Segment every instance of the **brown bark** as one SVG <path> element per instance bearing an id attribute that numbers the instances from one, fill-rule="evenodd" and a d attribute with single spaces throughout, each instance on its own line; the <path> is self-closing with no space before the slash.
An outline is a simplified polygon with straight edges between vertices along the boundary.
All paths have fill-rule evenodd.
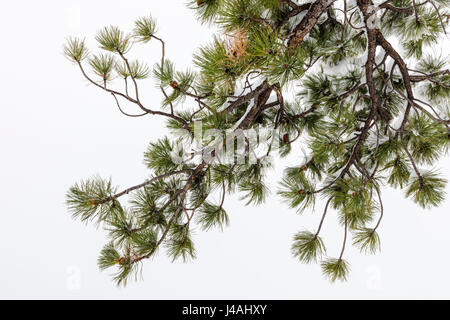
<path id="1" fill-rule="evenodd" d="M 293 48 L 300 44 L 303 40 L 306 35 L 311 31 L 319 19 L 320 17 L 335 0 L 318 0 L 314 3 L 313 3 L 306 14 L 300 22 L 294 29 L 292 34 L 289 39 L 288 44 L 289 47 Z"/>

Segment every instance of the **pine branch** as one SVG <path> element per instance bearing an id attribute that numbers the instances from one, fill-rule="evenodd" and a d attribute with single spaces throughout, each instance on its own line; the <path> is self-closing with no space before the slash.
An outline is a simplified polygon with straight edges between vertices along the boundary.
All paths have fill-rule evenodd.
<path id="1" fill-rule="evenodd" d="M 123 286 L 131 276 L 139 274 L 142 261 L 154 256 L 163 247 L 172 259 L 196 258 L 191 229 L 198 223 L 205 231 L 216 225 L 221 228 L 230 221 L 224 206 L 226 193 L 240 192 L 247 204 L 261 204 L 269 191 L 264 182 L 273 152 L 283 156 L 299 151 L 299 145 L 308 149 L 296 165 L 286 170 L 278 194 L 299 212 L 312 209 L 321 194 L 327 200 L 316 232 L 303 231 L 296 233 L 291 249 L 293 255 L 304 263 L 317 262 L 327 250 L 320 235 L 328 210 L 333 209 L 344 228 L 344 237 L 339 257 L 321 260 L 322 271 L 331 281 L 347 279 L 350 267 L 343 257 L 350 231 L 353 235 L 353 244 L 363 252 L 374 253 L 380 249 L 380 238 L 377 232 L 385 213 L 380 187 L 385 180 L 392 186 L 405 190 L 405 195 L 423 208 L 438 206 L 444 199 L 446 181 L 435 172 L 420 170 L 421 165 L 433 165 L 449 151 L 449 112 L 445 106 L 450 96 L 450 77 L 447 59 L 422 54 L 425 47 L 435 44 L 445 31 L 447 14 L 440 1 L 386 1 L 378 6 L 381 10 L 380 25 L 376 25 L 375 5 L 371 0 L 359 0 L 350 9 L 346 0 L 317 0 L 301 4 L 291 1 L 232 0 L 190 1 L 201 22 L 217 24 L 219 33 L 211 44 L 201 48 L 194 58 L 195 70 L 179 71 L 167 57 L 166 44 L 157 32 L 156 22 L 151 16 L 138 19 L 130 35 L 113 26 L 102 29 L 96 38 L 105 54 L 91 55 L 83 39 L 69 38 L 63 52 L 79 69 L 88 82 L 110 94 L 121 114 L 133 118 L 157 114 L 167 120 L 167 129 L 178 133 L 150 143 L 143 160 L 154 177 L 119 192 L 110 181 L 96 177 L 74 185 L 67 194 L 67 204 L 74 217 L 102 225 L 108 233 L 108 243 L 101 252 L 98 264 L 101 269 L 116 268 L 114 280 Z M 152 73 L 162 96 L 161 109 L 147 108 L 141 100 L 139 82 L 147 79 L 151 69 L 141 60 L 128 60 L 128 53 L 136 44 L 154 43 L 162 48 Z M 257 147 L 266 146 L 260 127 L 272 131 L 267 149 L 257 155 Z M 138 113 L 127 112 L 121 104 L 123 100 L 140 109 Z M 396 50 L 389 40 L 390 36 L 397 37 L 405 50 Z M 224 140 L 208 135 L 210 129 L 223 131 Z M 217 191 L 221 201 L 216 205 L 208 198 Z M 112 88 L 117 77 L 125 92 Z M 130 195 L 130 207 L 122 204 L 125 195 Z M 93 70 L 92 78 L 85 69 L 85 60 Z M 234 151 L 230 160 L 223 156 L 223 151 Z M 408 67 L 406 61 L 417 61 L 417 67 Z M 347 66 L 337 73 L 334 66 Z M 380 215 L 370 228 L 376 212 Z M 360 57 L 366 57 L 362 67 Z M 194 140 L 201 145 L 189 145 Z"/>

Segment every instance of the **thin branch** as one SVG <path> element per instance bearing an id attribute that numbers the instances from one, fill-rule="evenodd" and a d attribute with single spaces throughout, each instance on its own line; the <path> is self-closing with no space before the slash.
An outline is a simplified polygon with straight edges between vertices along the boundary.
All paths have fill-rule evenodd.
<path id="1" fill-rule="evenodd" d="M 330 197 L 327 202 L 325 208 L 320 222 L 316 233 L 315 234 L 314 238 L 315 240 L 318 236 L 320 232 L 324 221 L 328 210 L 329 205 L 331 202 L 333 198 L 334 197 Z"/>
<path id="2" fill-rule="evenodd" d="M 163 174 L 145 181 L 145 182 L 126 189 L 106 199 L 102 200 L 102 203 L 107 203 L 105 202 L 111 201 L 128 194 L 131 192 L 144 187 L 154 182 L 155 181 L 169 177 L 175 175 L 192 172 L 192 169 L 184 169 L 186 170 L 182 170 L 174 171 L 169 173 Z"/>
<path id="3" fill-rule="evenodd" d="M 345 217 L 344 232 L 344 236 L 343 243 L 341 251 L 339 258 L 339 260 L 342 260 L 343 255 L 345 250 L 347 238 L 348 225 L 348 221 L 347 217 Z"/>

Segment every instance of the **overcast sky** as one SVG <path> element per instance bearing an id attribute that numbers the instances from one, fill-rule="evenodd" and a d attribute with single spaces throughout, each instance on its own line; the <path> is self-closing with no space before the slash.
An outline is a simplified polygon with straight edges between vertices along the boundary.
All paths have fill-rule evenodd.
<path id="1" fill-rule="evenodd" d="M 319 213 L 307 212 L 301 216 L 287 208 L 274 193 L 262 207 L 247 207 L 235 197 L 228 198 L 226 206 L 232 225 L 223 231 L 195 232 L 198 259 L 189 263 L 172 263 L 163 255 L 144 264 L 144 281 L 132 282 L 125 288 L 117 288 L 106 272 L 100 273 L 95 261 L 106 239 L 102 231 L 72 220 L 64 204 L 66 191 L 74 182 L 98 174 L 104 177 L 112 177 L 115 184 L 125 187 L 142 182 L 149 174 L 141 160 L 147 144 L 166 133 L 161 119 L 149 117 L 134 119 L 125 117 L 117 111 L 110 96 L 87 84 L 76 69 L 62 54 L 62 46 L 66 37 L 72 35 L 85 36 L 92 49 L 96 51 L 93 39 L 97 30 L 112 23 L 126 30 L 131 29 L 136 18 L 150 13 L 158 20 L 159 34 L 167 43 L 167 56 L 181 69 L 189 67 L 194 50 L 211 39 L 212 31 L 197 23 L 193 14 L 182 1 L 118 1 L 114 0 L 76 1 L 27 1 L 5 2 L 0 13 L 1 46 L 0 109 L 0 197 L 1 201 L 0 262 L 0 298 L 128 298 L 141 299 L 217 298 L 280 299 L 328 298 L 450 298 L 450 265 L 449 199 L 440 208 L 424 211 L 405 198 L 401 192 L 390 189 L 384 191 L 385 217 L 379 231 L 382 242 L 382 252 L 374 256 L 361 255 L 355 248 L 348 249 L 345 256 L 351 264 L 352 271 L 348 282 L 331 284 L 322 277 L 319 265 L 301 265 L 290 254 L 292 235 L 303 228 L 314 228 L 319 220 Z M 343 236 L 332 213 L 323 233 L 331 257 L 338 254 Z M 151 64 L 159 60 L 158 44 L 150 45 L 137 52 Z M 161 97 L 149 81 L 143 97 L 148 105 L 157 107 Z M 270 175 L 271 190 L 275 190 L 282 166 L 280 165 Z M 449 158 L 442 160 L 443 175 L 449 178 Z M 443 46 L 444 52 L 449 50 L 448 40 Z M 319 201 L 317 211 L 325 204 Z"/>

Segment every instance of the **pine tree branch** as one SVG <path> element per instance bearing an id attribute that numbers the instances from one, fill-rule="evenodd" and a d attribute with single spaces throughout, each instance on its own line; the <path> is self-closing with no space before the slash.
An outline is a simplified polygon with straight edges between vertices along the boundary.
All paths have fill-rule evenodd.
<path id="1" fill-rule="evenodd" d="M 291 36 L 289 37 L 288 44 L 289 48 L 293 48 L 299 45 L 303 40 L 306 35 L 310 32 L 317 22 L 322 14 L 326 12 L 329 6 L 337 0 L 318 0 L 312 4 L 306 14 L 300 22 L 294 29 Z"/>
<path id="2" fill-rule="evenodd" d="M 410 112 L 412 106 L 411 101 L 414 101 L 414 95 L 411 83 L 410 77 L 406 63 L 400 55 L 384 37 L 379 30 L 376 34 L 377 38 L 377 42 L 394 61 L 399 68 L 402 76 L 406 91 L 409 102 L 405 111 L 403 120 L 399 130 L 402 132 L 407 123 Z"/>
<path id="3" fill-rule="evenodd" d="M 298 5 L 291 1 L 281 1 L 281 3 L 285 3 L 289 5 L 292 9 L 278 22 L 278 26 L 277 27 L 279 28 L 284 24 L 290 19 L 303 12 L 310 9 L 312 3 L 307 3 L 299 5 Z"/>
<path id="4" fill-rule="evenodd" d="M 330 204 L 333 198 L 334 197 L 330 197 L 326 203 L 322 217 L 319 224 L 318 228 L 314 236 L 314 238 L 315 240 L 318 236 L 322 228 L 327 212 Z"/>
<path id="5" fill-rule="evenodd" d="M 323 271 L 333 279 L 344 278 L 348 268 L 343 256 L 349 230 L 359 233 L 359 245 L 373 249 L 378 238 L 376 231 L 385 215 L 378 181 L 388 176 L 391 185 L 410 184 L 409 194 L 416 191 L 418 180 L 409 181 L 411 164 L 423 189 L 425 173 L 421 174 L 417 165 L 437 158 L 445 147 L 449 123 L 434 104 L 434 97 L 446 96 L 448 70 L 436 71 L 444 62 L 424 61 L 423 68 L 429 73 L 408 68 L 405 59 L 383 35 L 382 30 L 391 31 L 389 27 L 375 25 L 375 6 L 371 0 L 358 0 L 354 8 L 332 6 L 338 0 L 322 0 L 301 4 L 283 0 L 280 7 L 252 2 L 252 7 L 242 7 L 240 2 L 202 2 L 198 9 L 205 22 L 216 18 L 229 30 L 245 27 L 246 48 L 243 57 L 229 57 L 228 48 L 219 42 L 198 54 L 199 75 L 179 73 L 165 59 L 165 41 L 153 35 L 154 28 L 151 22 L 142 25 L 141 34 L 145 42 L 152 38 L 161 42 L 161 72 L 157 74 L 165 98 L 163 107 L 170 106 L 170 113 L 148 109 L 141 103 L 136 79 L 143 79 L 119 49 L 126 70 L 119 71 L 125 82 L 125 93 L 109 88 L 110 60 L 93 68 L 103 79 L 103 83 L 94 81 L 85 73 L 81 62 L 87 55 L 83 41 L 74 40 L 65 50 L 66 55 L 79 65 L 84 77 L 91 83 L 112 95 L 120 112 L 128 117 L 139 117 L 149 114 L 158 114 L 170 119 L 169 128 L 188 128 L 191 134 L 192 121 L 200 119 L 207 123 L 202 129 L 232 128 L 230 137 L 262 123 L 271 128 L 284 130 L 282 155 L 287 154 L 304 133 L 312 152 L 311 159 L 304 164 L 287 170 L 283 184 L 288 190 L 279 193 L 300 210 L 313 205 L 317 194 L 323 193 L 328 199 L 315 235 L 308 233 L 316 241 L 303 243 L 299 235 L 298 250 L 325 250 L 319 237 L 330 203 L 345 217 L 344 238 L 339 259 L 330 259 L 322 264 Z M 257 164 L 240 164 L 235 158 L 230 169 L 216 153 L 224 147 L 216 141 L 192 153 L 192 161 L 196 154 L 204 156 L 192 169 L 178 170 L 169 159 L 170 142 L 150 146 L 148 166 L 163 174 L 110 196 L 116 190 L 103 180 L 87 181 L 72 188 L 68 202 L 73 213 L 85 220 L 95 218 L 113 221 L 114 235 L 110 237 L 133 265 L 153 256 L 161 245 L 168 245 L 170 256 L 194 255 L 188 232 L 197 210 L 206 206 L 208 197 L 216 187 L 222 187 L 221 204 L 212 206 L 208 212 L 222 211 L 226 193 L 249 182 L 251 187 L 241 190 L 260 197 L 258 183 L 264 188 L 264 164 L 250 145 L 250 138 L 244 136 L 246 154 L 253 152 Z M 419 7 L 425 5 L 433 13 L 431 0 L 410 3 L 410 7 L 395 7 L 396 2 L 389 0 L 379 6 L 393 23 L 413 14 L 423 23 L 423 11 Z M 346 59 L 354 60 L 363 50 L 366 56 L 362 70 L 357 66 L 346 74 L 314 73 L 311 67 L 317 63 L 338 65 Z M 437 205 L 441 200 L 442 182 L 437 178 L 426 192 L 413 195 L 422 206 Z M 290 83 L 300 84 L 303 90 L 298 93 L 299 103 L 284 102 L 283 88 Z M 430 99 L 420 98 L 413 84 L 430 81 Z M 186 97 L 193 99 L 195 108 L 175 113 L 177 103 Z M 137 105 L 143 113 L 135 114 L 125 112 L 120 103 L 122 98 Z M 102 261 L 102 266 L 109 266 L 119 262 L 120 267 L 127 266 L 110 248 L 107 252 L 113 261 Z M 130 211 L 115 200 L 135 191 Z M 366 228 L 379 202 L 380 216 L 373 229 Z M 102 40 L 107 50 L 113 51 L 115 39 L 109 39 L 107 33 Z M 424 133 L 419 142 L 409 133 L 424 125 Z M 135 98 L 128 94 L 128 76 L 135 86 Z M 353 17 L 361 13 L 363 18 L 359 26 L 352 25 Z M 398 118 L 401 123 L 400 129 L 393 128 L 391 121 Z M 97 205 L 114 200 L 115 208 Z M 171 96 L 163 89 L 169 84 L 174 90 Z M 240 80 L 243 85 L 241 93 L 235 96 Z M 353 210 L 368 217 L 353 217 Z M 291 23 L 297 15 L 303 15 L 295 25 Z M 439 30 L 439 23 L 434 16 L 434 28 Z M 284 78 L 291 68 L 299 70 Z M 384 50 L 377 59 L 377 51 L 380 47 Z M 444 16 L 437 11 L 442 26 Z M 183 81 L 183 85 L 177 83 L 179 74 Z M 164 179 L 178 174 L 183 175 L 172 179 Z M 296 131 L 296 137 L 289 139 L 289 135 Z M 258 28 L 268 34 L 259 35 Z M 411 138 L 404 145 L 401 139 Z M 114 210 L 124 210 L 118 216 Z M 276 94 L 277 101 L 269 99 Z M 91 199 L 104 199 L 102 203 Z M 267 155 L 273 150 L 270 144 Z M 323 186 L 316 189 L 317 182 Z M 374 198 L 377 191 L 378 203 Z"/>
<path id="6" fill-rule="evenodd" d="M 413 14 L 414 11 L 413 8 L 409 7 L 405 8 L 396 7 L 392 5 L 387 1 L 379 5 L 379 8 L 384 9 L 385 9 L 398 13 L 409 15 Z"/>
<path id="7" fill-rule="evenodd" d="M 375 188 L 379 200 L 380 208 L 380 216 L 377 222 L 377 223 L 373 229 L 373 232 L 375 232 L 378 228 L 379 227 L 384 215 L 384 208 L 382 200 L 381 193 L 378 186 L 376 184 Z"/>
<path id="8" fill-rule="evenodd" d="M 171 172 L 157 176 L 153 178 L 147 180 L 140 184 L 133 186 L 122 191 L 114 195 L 99 202 L 101 204 L 118 199 L 118 198 L 128 194 L 134 191 L 142 188 L 158 180 L 159 180 L 175 175 L 192 172 L 194 170 L 190 169 L 183 169 L 185 170 L 180 170 Z"/>
<path id="9" fill-rule="evenodd" d="M 256 88 L 243 96 L 242 96 L 238 98 L 234 101 L 229 104 L 223 111 L 225 113 L 229 113 L 233 111 L 236 108 L 253 99 L 269 88 L 271 86 L 265 81 Z"/>
<path id="10" fill-rule="evenodd" d="M 449 75 L 450 74 L 450 70 L 448 69 L 428 74 L 424 72 L 418 70 L 410 69 L 408 67 L 408 71 L 419 73 L 422 75 L 410 75 L 410 78 L 411 82 L 421 82 L 427 80 L 428 80 L 435 83 L 447 88 L 450 88 L 450 86 L 447 85 L 434 79 L 435 78 L 439 76 L 445 75 Z"/>
<path id="11" fill-rule="evenodd" d="M 342 247 L 339 258 L 338 260 L 341 261 L 346 247 L 347 238 L 348 228 L 348 219 L 349 218 L 345 217 L 344 230 L 344 237 Z"/>
<path id="12" fill-rule="evenodd" d="M 147 115 L 147 113 L 137 114 L 130 114 L 125 112 L 120 105 L 119 101 L 115 93 L 111 93 L 111 94 L 114 98 L 117 106 L 120 112 L 126 116 L 131 117 L 139 117 Z"/>
<path id="13" fill-rule="evenodd" d="M 159 115 L 173 119 L 181 123 L 186 127 L 187 123 L 184 119 L 174 115 L 165 112 L 148 109 L 144 107 L 140 101 L 136 100 L 129 96 L 120 92 L 110 89 L 100 85 L 89 77 L 85 71 L 80 61 L 77 62 L 77 63 L 81 71 L 83 76 L 91 83 L 97 87 L 111 94 L 119 96 L 135 104 L 143 111 L 147 114 L 155 115 Z"/>

